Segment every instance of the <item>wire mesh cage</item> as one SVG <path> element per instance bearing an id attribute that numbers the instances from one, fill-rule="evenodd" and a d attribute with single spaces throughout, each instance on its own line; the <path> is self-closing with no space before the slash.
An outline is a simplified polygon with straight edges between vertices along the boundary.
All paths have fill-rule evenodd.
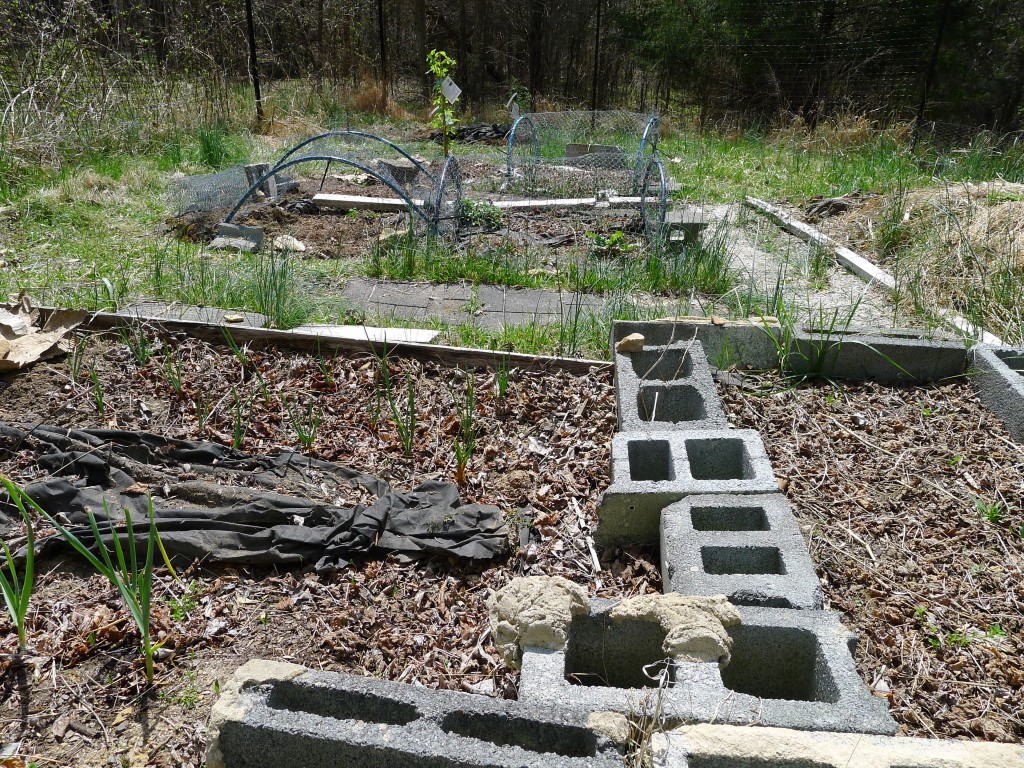
<path id="1" fill-rule="evenodd" d="M 324 133 L 308 138 L 290 149 L 279 158 L 276 166 L 296 159 L 329 156 L 344 158 L 356 166 L 361 166 L 389 185 L 402 189 L 410 198 L 424 200 L 435 186 L 436 175 L 431 169 L 435 164 L 426 159 L 415 157 L 396 144 L 375 134 L 360 131 L 338 130 Z M 327 161 L 321 179 L 321 190 L 333 163 Z"/>
<path id="2" fill-rule="evenodd" d="M 170 186 L 169 192 L 178 214 L 199 211 L 210 211 L 218 208 L 230 206 L 246 192 L 254 181 L 245 166 L 237 166 L 213 174 L 197 175 L 174 180 Z"/>
<path id="3" fill-rule="evenodd" d="M 639 186 L 640 200 L 640 210 L 644 233 L 648 243 L 655 251 L 664 245 L 666 234 L 667 186 L 664 166 L 661 160 L 656 157 L 648 157 Z"/>
<path id="4" fill-rule="evenodd" d="M 454 157 L 448 157 L 430 198 L 429 207 L 432 233 L 438 236 L 453 239 L 457 238 L 463 213 L 462 186 L 461 170 L 458 160 Z"/>
<path id="5" fill-rule="evenodd" d="M 530 193 L 555 197 L 591 193 L 603 188 L 613 188 L 621 192 L 637 189 L 645 162 L 656 153 L 659 127 L 658 116 L 619 110 L 525 113 L 513 125 L 508 138 L 506 170 L 510 187 Z"/>

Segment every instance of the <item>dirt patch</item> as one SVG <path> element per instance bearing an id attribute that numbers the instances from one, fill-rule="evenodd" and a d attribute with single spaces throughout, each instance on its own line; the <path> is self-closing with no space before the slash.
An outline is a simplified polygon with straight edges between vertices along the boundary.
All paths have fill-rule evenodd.
<path id="1" fill-rule="evenodd" d="M 609 444 L 616 423 L 611 375 L 510 372 L 507 394 L 499 398 L 495 374 L 392 359 L 389 372 L 400 391 L 396 406 L 404 408 L 407 380 L 413 384 L 416 415 L 412 456 L 407 456 L 388 404 L 378 399 L 380 366 L 371 356 L 325 358 L 254 347 L 245 351 L 245 366 L 231 352 L 189 339 L 151 338 L 152 356 L 141 365 L 121 342 L 88 337 L 76 372 L 67 361 L 45 364 L 1 381 L 0 420 L 20 422 L 40 420 L 69 427 L 108 426 L 232 444 L 236 425 L 235 398 L 247 409 L 242 448 L 259 454 L 277 447 L 301 449 L 292 418 L 314 402 L 319 419 L 310 452 L 386 478 L 400 491 L 432 478 L 454 478 L 453 438 L 459 427 L 453 399 L 465 396 L 467 376 L 475 377 L 477 443 L 461 493 L 463 500 L 498 504 L 511 529 L 509 558 L 478 566 L 435 559 L 403 564 L 394 559 L 358 559 L 332 576 L 236 567 L 209 570 L 193 563 L 178 584 L 162 573 L 154 609 L 154 630 L 165 643 L 154 689 L 144 689 L 137 634 L 113 589 L 69 558 L 43 565 L 29 612 L 30 660 L 24 671 L 14 665 L 15 634 L 5 615 L 0 622 L 0 742 L 20 744 L 18 753 L 46 764 L 100 766 L 125 759 L 139 766 L 199 766 L 205 743 L 204 726 L 220 683 L 248 658 L 264 657 L 436 687 L 514 697 L 518 676 L 501 662 L 487 623 L 486 597 L 517 575 L 560 575 L 582 585 L 590 596 L 611 597 L 660 592 L 660 575 L 650 549 L 603 550 L 600 573 L 594 571 L 586 539 L 596 522 L 595 503 L 606 484 Z M 28 446 L 4 446 L 0 469 L 22 484 L 44 476 Z M 307 489 L 312 499 L 339 504 L 335 488 Z M 175 388 L 168 370 L 181 369 L 182 386 Z"/>
<path id="2" fill-rule="evenodd" d="M 844 622 L 860 636 L 855 660 L 862 676 L 875 694 L 887 700 L 903 734 L 1015 742 L 1024 737 L 1024 675 L 1020 666 L 1024 644 L 1024 448 L 1012 442 L 1000 422 L 982 407 L 968 382 L 926 387 L 889 387 L 876 384 L 813 384 L 790 389 L 777 379 L 748 379 L 749 389 L 719 388 L 732 425 L 759 430 L 799 521 L 823 585 L 828 606 L 844 613 Z"/>

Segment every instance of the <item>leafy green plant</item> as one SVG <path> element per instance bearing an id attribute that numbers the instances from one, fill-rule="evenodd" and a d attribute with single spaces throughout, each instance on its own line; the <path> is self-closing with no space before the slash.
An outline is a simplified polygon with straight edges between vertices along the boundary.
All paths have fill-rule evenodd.
<path id="1" fill-rule="evenodd" d="M 200 588 L 198 581 L 190 581 L 181 594 L 181 597 L 169 596 L 167 601 L 171 608 L 171 617 L 176 621 L 185 621 L 194 610 L 199 607 L 199 601 L 197 594 Z"/>
<path id="2" fill-rule="evenodd" d="M 17 632 L 19 652 L 23 652 L 27 646 L 26 623 L 27 613 L 34 581 L 34 531 L 32 522 L 25 508 L 23 496 L 18 489 L 7 477 L 0 475 L 0 481 L 5 487 L 10 498 L 18 508 L 19 512 L 27 527 L 26 555 L 24 571 L 19 579 L 17 566 L 6 541 L 1 542 L 9 575 L 5 576 L 2 568 L 0 568 L 0 589 L 3 593 L 5 605 Z"/>
<path id="3" fill-rule="evenodd" d="M 131 514 L 125 514 L 127 552 L 113 526 L 109 508 L 104 498 L 104 511 L 106 519 L 111 522 L 111 533 L 116 563 L 102 540 L 96 518 L 91 509 L 87 509 L 90 528 L 100 556 L 96 556 L 78 537 L 43 509 L 20 488 L 5 482 L 9 493 L 23 504 L 27 504 L 54 526 L 69 545 L 81 555 L 116 588 L 140 632 L 141 648 L 144 657 L 147 684 L 152 684 L 154 677 L 154 654 L 164 642 L 154 643 L 151 636 L 151 604 L 153 592 L 154 554 L 159 549 L 168 568 L 173 573 L 168 556 L 160 540 L 151 496 L 148 499 L 149 532 L 147 537 L 145 560 L 140 570 Z"/>
<path id="4" fill-rule="evenodd" d="M 458 420 L 458 428 L 455 436 L 454 447 L 456 462 L 455 482 L 460 485 L 465 484 L 467 478 L 466 473 L 467 465 L 475 450 L 477 427 L 475 419 L 476 404 L 475 391 L 475 378 L 472 371 L 466 371 L 466 388 L 464 397 L 459 397 L 452 391 L 453 403 Z"/>
<path id="5" fill-rule="evenodd" d="M 977 510 L 986 521 L 994 525 L 999 525 L 1002 521 L 1006 508 L 1003 500 L 996 500 L 992 502 L 988 502 L 972 494 L 971 498 Z"/>
<path id="6" fill-rule="evenodd" d="M 588 231 L 584 235 L 593 242 L 593 250 L 596 255 L 609 258 L 622 257 L 637 249 L 637 244 L 628 242 L 624 231 L 618 230 L 606 236 L 599 233 Z"/>
<path id="7" fill-rule="evenodd" d="M 479 201 L 464 197 L 460 202 L 458 214 L 462 223 L 471 226 L 476 226 L 491 231 L 499 229 L 502 223 L 502 215 L 501 210 L 491 203 L 484 200 Z"/>
<path id="8" fill-rule="evenodd" d="M 427 56 L 428 69 L 435 82 L 432 91 L 432 101 L 434 108 L 432 115 L 432 125 L 441 132 L 444 156 L 448 157 L 450 153 L 450 142 L 455 130 L 458 120 L 454 116 L 452 105 L 442 91 L 442 82 L 453 73 L 457 61 L 442 50 L 432 49 Z"/>

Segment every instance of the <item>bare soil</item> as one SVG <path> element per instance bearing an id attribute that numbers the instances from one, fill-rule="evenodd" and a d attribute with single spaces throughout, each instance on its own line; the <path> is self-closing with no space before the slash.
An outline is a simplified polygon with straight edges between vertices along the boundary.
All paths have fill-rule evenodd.
<path id="1" fill-rule="evenodd" d="M 719 388 L 733 426 L 759 429 L 780 482 L 793 505 L 824 588 L 828 607 L 843 612 L 845 623 L 860 636 L 855 658 L 859 672 L 876 695 L 886 699 L 903 735 L 1019 742 L 1024 738 L 1024 612 L 1024 447 L 1012 442 L 1000 422 L 981 406 L 968 381 L 924 387 L 891 387 L 878 384 L 812 384 L 793 388 L 776 378 L 749 378 L 746 387 Z"/>
<path id="2" fill-rule="evenodd" d="M 558 574 L 584 585 L 592 596 L 612 598 L 661 590 L 656 551 L 635 548 L 599 550 L 596 571 L 587 540 L 596 523 L 596 499 L 606 486 L 610 441 L 615 425 L 613 388 L 607 371 L 583 376 L 512 371 L 507 396 L 499 399 L 494 374 L 392 359 L 392 380 L 414 382 L 418 425 L 412 457 L 405 456 L 391 416 L 373 416 L 379 364 L 371 357 L 323 359 L 271 349 L 247 349 L 245 367 L 228 351 L 190 339 L 152 338 L 153 356 L 141 365 L 120 340 L 88 337 L 75 374 L 68 360 L 42 364 L 0 382 L 0 420 L 140 429 L 175 437 L 232 442 L 231 386 L 253 407 L 242 447 L 253 453 L 300 446 L 283 400 L 318 403 L 322 415 L 311 453 L 386 477 L 401 491 L 429 478 L 453 479 L 454 397 L 465 392 L 467 374 L 475 377 L 479 438 L 461 496 L 500 506 L 510 527 L 510 555 L 482 566 L 437 558 L 410 563 L 362 557 L 330 577 L 296 569 L 187 567 L 179 584 L 161 572 L 153 626 L 166 642 L 153 689 L 145 687 L 136 631 L 112 588 L 70 556 L 42 564 L 29 615 L 30 650 L 23 666 L 13 654 L 17 640 L 6 616 L 0 622 L 0 743 L 17 746 L 4 768 L 44 765 L 200 766 L 205 745 L 204 727 L 219 687 L 246 659 L 262 657 L 443 688 L 514 698 L 518 677 L 501 663 L 488 633 L 485 598 L 516 575 Z M 795 507 L 830 604 L 860 636 L 855 662 L 867 685 L 887 701 L 904 734 L 1020 742 L 1021 738 L 1024 569 L 1024 451 L 982 407 L 966 381 L 913 389 L 867 384 L 788 386 L 780 380 L 739 374 L 744 383 L 719 390 L 734 425 L 760 429 L 781 483 Z M 42 476 L 29 445 L 0 454 L 0 470 L 24 484 Z M 165 374 L 168 357 L 180 361 L 184 384 L 177 393 Z M 94 365 L 104 402 L 101 413 L 88 370 Z M 214 404 L 202 430 L 197 423 L 202 402 Z"/>

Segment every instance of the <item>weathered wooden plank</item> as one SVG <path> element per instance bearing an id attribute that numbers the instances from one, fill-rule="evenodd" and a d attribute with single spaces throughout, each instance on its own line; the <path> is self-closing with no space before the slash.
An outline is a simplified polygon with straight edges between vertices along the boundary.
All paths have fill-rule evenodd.
<path id="1" fill-rule="evenodd" d="M 168 333 L 181 333 L 214 344 L 226 344 L 224 334 L 227 330 L 236 344 L 265 344 L 312 352 L 330 352 L 384 354 L 406 356 L 421 360 L 465 367 L 493 368 L 500 363 L 526 370 L 561 371 L 578 375 L 588 374 L 593 368 L 608 369 L 612 364 L 606 361 L 564 358 L 410 342 L 394 342 L 380 343 L 368 340 L 339 338 L 330 336 L 236 325 L 214 324 L 185 320 L 149 319 L 103 312 L 90 313 L 80 327 L 84 330 L 101 331 L 142 323 Z M 52 308 L 39 308 L 44 318 L 56 310 Z"/>
<path id="2" fill-rule="evenodd" d="M 494 207 L 504 211 L 517 212 L 523 211 L 557 209 L 575 210 L 593 208 L 597 202 L 597 198 L 580 198 L 578 199 L 542 199 L 499 201 L 492 203 Z"/>
<path id="3" fill-rule="evenodd" d="M 349 195 L 328 194 L 322 193 L 314 195 L 312 202 L 317 205 L 328 208 L 347 210 L 400 211 L 405 211 L 408 207 L 407 202 L 399 198 L 389 198 Z M 425 201 L 413 199 L 413 203 L 419 206 L 423 206 Z"/>

